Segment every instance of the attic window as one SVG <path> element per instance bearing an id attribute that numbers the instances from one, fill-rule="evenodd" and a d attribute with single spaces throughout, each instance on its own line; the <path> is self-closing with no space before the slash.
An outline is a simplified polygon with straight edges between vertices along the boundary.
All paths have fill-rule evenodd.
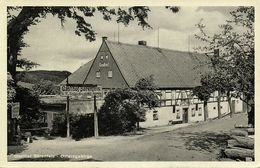
<path id="1" fill-rule="evenodd" d="M 108 78 L 112 78 L 112 70 L 111 70 L 109 71 L 108 72 Z"/>
<path id="2" fill-rule="evenodd" d="M 96 78 L 100 78 L 100 71 L 96 71 Z"/>
<path id="3" fill-rule="evenodd" d="M 104 58 L 102 54 L 100 58 L 102 61 Z"/>
<path id="4" fill-rule="evenodd" d="M 108 55 L 106 55 L 105 58 L 108 59 Z"/>

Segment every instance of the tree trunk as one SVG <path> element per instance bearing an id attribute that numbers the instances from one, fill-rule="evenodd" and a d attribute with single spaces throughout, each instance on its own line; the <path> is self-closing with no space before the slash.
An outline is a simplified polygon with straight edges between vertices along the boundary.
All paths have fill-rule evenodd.
<path id="1" fill-rule="evenodd" d="M 241 136 L 245 137 L 248 136 L 248 132 L 244 130 L 234 129 L 230 131 L 230 134 L 233 136 Z"/>
<path id="2" fill-rule="evenodd" d="M 250 97 L 246 99 L 249 101 L 247 102 L 248 106 L 248 125 L 252 125 L 253 128 L 255 124 L 255 112 L 254 101 L 252 97 Z"/>
<path id="3" fill-rule="evenodd" d="M 222 118 L 221 117 L 221 93 L 222 92 L 218 91 L 217 103 L 218 109 L 218 119 Z"/>
<path id="4" fill-rule="evenodd" d="M 252 104 L 251 107 L 250 111 L 248 113 L 248 125 L 252 125 L 253 128 L 255 124 L 254 117 L 255 119 L 255 113 L 254 104 Z"/>
<path id="5" fill-rule="evenodd" d="M 234 142 L 234 145 L 237 147 L 242 147 L 250 149 L 254 149 L 254 139 L 252 138 L 246 137 L 236 136 L 232 136 L 232 138 L 237 142 Z"/>
<path id="6" fill-rule="evenodd" d="M 234 112 L 232 106 L 231 100 L 230 91 L 227 92 L 227 97 L 230 110 L 230 117 L 232 118 L 234 114 Z"/>
<path id="7" fill-rule="evenodd" d="M 224 152 L 228 158 L 235 158 L 246 159 L 244 158 L 248 157 L 254 158 L 254 150 L 242 148 L 237 147 L 234 147 L 230 148 L 225 149 L 225 151 Z"/>
<path id="8" fill-rule="evenodd" d="M 139 124 L 139 121 L 137 121 L 137 130 L 138 132 L 140 128 Z"/>
<path id="9" fill-rule="evenodd" d="M 204 120 L 205 122 L 208 118 L 208 112 L 207 105 L 207 101 L 204 101 Z"/>

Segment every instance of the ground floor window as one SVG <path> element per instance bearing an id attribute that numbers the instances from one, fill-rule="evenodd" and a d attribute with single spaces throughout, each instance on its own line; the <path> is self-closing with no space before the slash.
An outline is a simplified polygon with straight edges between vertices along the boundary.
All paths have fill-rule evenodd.
<path id="1" fill-rule="evenodd" d="M 198 112 L 198 116 L 202 116 L 202 109 L 203 108 L 199 107 Z"/>
<path id="2" fill-rule="evenodd" d="M 153 111 L 153 120 L 158 120 L 158 111 Z"/>
<path id="3" fill-rule="evenodd" d="M 180 110 L 177 110 L 176 113 L 176 119 L 180 119 Z"/>
<path id="4" fill-rule="evenodd" d="M 192 115 L 192 117 L 195 117 L 195 109 L 193 108 L 191 109 Z"/>

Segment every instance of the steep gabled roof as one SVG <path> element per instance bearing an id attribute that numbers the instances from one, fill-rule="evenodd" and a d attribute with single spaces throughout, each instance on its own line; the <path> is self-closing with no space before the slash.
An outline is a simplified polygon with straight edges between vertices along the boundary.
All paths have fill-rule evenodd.
<path id="1" fill-rule="evenodd" d="M 200 85 L 200 73 L 203 73 L 208 68 L 199 66 L 203 61 L 207 59 L 204 55 L 186 52 L 177 51 L 157 48 L 140 45 L 135 45 L 105 41 L 120 70 L 126 81 L 132 88 L 138 80 L 143 77 L 146 77 L 150 75 L 154 75 L 156 85 L 161 88 L 191 88 Z"/>
<path id="2" fill-rule="evenodd" d="M 208 58 L 204 55 L 196 53 L 185 52 L 173 50 L 152 47 L 140 45 L 136 45 L 113 42 L 109 41 L 104 41 L 113 57 L 121 72 L 125 80 L 130 87 L 134 87 L 135 83 L 141 78 L 153 75 L 155 80 L 155 84 L 160 88 L 192 88 L 200 85 L 200 75 L 208 71 L 209 69 L 205 62 L 209 62 Z M 81 67 L 69 76 L 69 83 L 78 84 L 83 84 L 90 69 L 93 62 L 93 59 Z M 62 84 L 66 84 L 66 79 L 61 83 Z"/>
<path id="3" fill-rule="evenodd" d="M 68 77 L 68 82 L 71 84 L 83 84 L 84 81 L 92 64 L 93 62 L 93 60 L 92 60 L 88 62 L 82 66 L 74 72 Z M 67 79 L 63 80 L 60 84 L 66 84 L 66 80 Z"/>

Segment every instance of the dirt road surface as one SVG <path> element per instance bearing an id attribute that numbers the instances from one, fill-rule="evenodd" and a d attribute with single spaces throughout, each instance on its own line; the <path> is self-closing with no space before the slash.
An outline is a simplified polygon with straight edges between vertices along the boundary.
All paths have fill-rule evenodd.
<path id="1" fill-rule="evenodd" d="M 208 121 L 189 125 L 169 126 L 148 129 L 143 135 L 123 136 L 117 136 L 99 137 L 98 139 L 92 138 L 88 138 L 78 141 L 65 138 L 57 138 L 49 140 L 41 138 L 26 146 L 19 153 L 13 154 L 10 153 L 15 153 L 9 150 L 10 155 L 8 157 L 9 160 L 19 160 L 23 161 L 30 160 L 38 160 L 31 157 L 26 159 L 26 156 L 37 155 L 48 155 L 52 156 L 61 155 L 67 155 L 72 156 L 66 160 L 87 161 L 85 160 L 104 161 L 214 161 L 219 160 L 219 153 L 221 147 L 225 146 L 225 141 L 229 138 L 227 134 L 229 130 L 233 129 L 235 124 L 247 124 L 247 115 L 244 113 L 240 113 L 231 118 L 228 116 L 219 120 Z M 75 158 L 75 156 L 83 156 L 80 158 Z"/>

